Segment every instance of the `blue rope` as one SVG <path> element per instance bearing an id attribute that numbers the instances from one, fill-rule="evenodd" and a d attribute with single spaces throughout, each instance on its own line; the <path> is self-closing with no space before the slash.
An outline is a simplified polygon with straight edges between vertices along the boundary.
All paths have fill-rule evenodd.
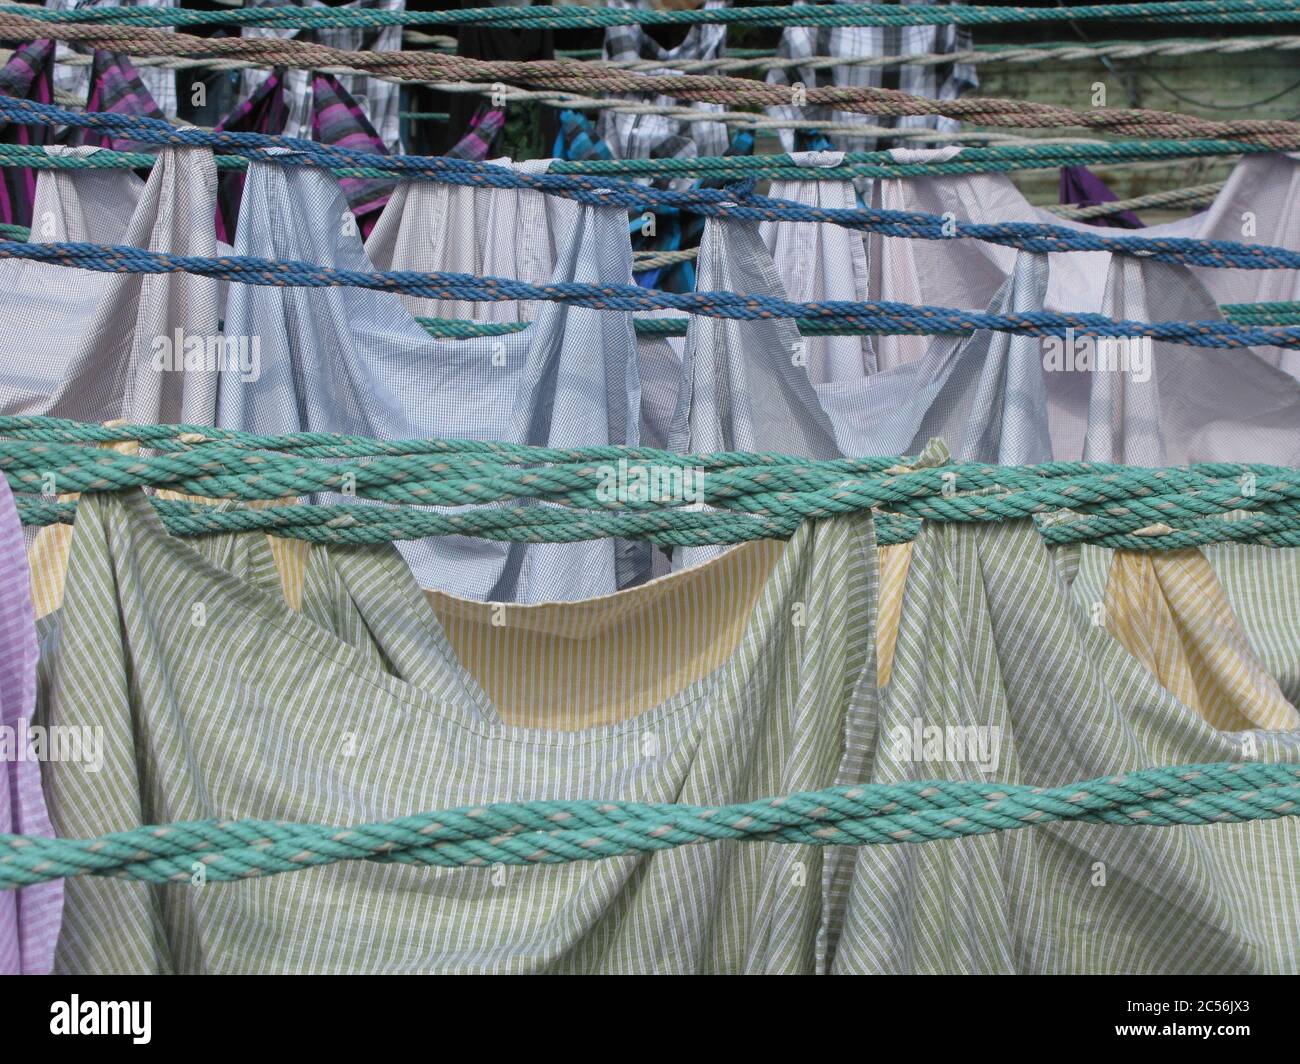
<path id="1" fill-rule="evenodd" d="M 719 292 L 669 293 L 627 284 L 589 284 L 570 282 L 535 285 L 511 279 L 454 273 L 422 273 L 411 271 L 370 272 L 335 268 L 296 261 L 278 261 L 242 256 L 212 258 L 163 254 L 132 247 L 78 243 L 32 243 L 0 241 L 0 258 L 17 258 L 101 272 L 159 274 L 181 272 L 263 286 L 313 288 L 347 286 L 447 300 L 476 301 L 543 300 L 609 311 L 642 311 L 666 308 L 712 317 L 743 320 L 811 319 L 856 325 L 868 332 L 925 335 L 981 329 L 1035 336 L 1084 335 L 1123 338 L 1142 337 L 1209 348 L 1235 348 L 1264 345 L 1300 348 L 1300 326 L 1274 327 L 1245 326 L 1225 321 L 1168 321 L 1153 323 L 1111 319 L 1095 314 L 1039 311 L 1004 315 L 904 303 L 834 301 L 799 303 L 769 296 Z"/>
<path id="2" fill-rule="evenodd" d="M 642 210 L 648 207 L 667 207 L 711 217 L 759 221 L 818 222 L 889 236 L 932 240 L 973 239 L 1034 252 L 1104 251 L 1202 267 L 1249 269 L 1300 269 L 1300 252 L 1285 248 L 1212 240 L 1115 236 L 1039 223 L 953 223 L 939 216 L 915 212 L 817 207 L 753 194 L 754 181 L 739 182 L 722 189 L 699 188 L 679 191 L 658 189 L 609 177 L 522 173 L 496 165 L 444 157 L 390 156 L 326 146 L 309 140 L 252 133 L 177 128 L 162 120 L 99 112 L 81 113 L 50 105 L 0 96 L 0 118 L 24 125 L 64 125 L 115 132 L 124 139 L 161 144 L 219 149 L 255 160 L 329 169 L 357 166 L 379 169 L 401 178 L 431 180 L 471 187 L 526 188 L 590 204 Z"/>

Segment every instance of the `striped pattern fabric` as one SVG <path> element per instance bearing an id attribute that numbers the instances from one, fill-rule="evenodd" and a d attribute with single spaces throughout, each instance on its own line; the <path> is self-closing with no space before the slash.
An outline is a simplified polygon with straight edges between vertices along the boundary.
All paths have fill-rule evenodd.
<path id="1" fill-rule="evenodd" d="M 90 47 L 76 43 L 59 43 L 57 53 L 57 64 L 54 75 L 54 87 L 61 91 L 82 99 L 87 98 L 94 80 L 93 75 L 86 66 L 69 64 L 64 61 L 72 54 L 90 52 Z M 177 80 L 175 71 L 156 67 L 145 67 L 139 74 L 144 89 L 168 119 L 177 115 Z M 55 10 L 69 10 L 119 6 L 126 7 L 150 7 L 163 8 L 181 6 L 176 0 L 45 0 L 45 7 Z M 171 27 L 158 27 L 170 31 Z"/>
<path id="2" fill-rule="evenodd" d="M 6 733 L 0 744 L 0 832 L 52 837 L 53 833 L 42 790 L 40 763 L 28 759 L 26 728 L 34 711 L 36 699 L 37 643 L 29 592 L 22 531 L 8 484 L 0 477 L 0 722 Z M 62 914 L 63 884 L 57 881 L 0 893 L 0 975 L 50 973 Z"/>
<path id="3" fill-rule="evenodd" d="M 160 119 L 165 117 L 127 56 L 96 48 L 92 61 L 89 93 L 86 110 Z M 150 151 L 154 146 L 81 128 L 70 130 L 69 143 L 76 145 L 87 144 L 122 151 Z"/>
<path id="4" fill-rule="evenodd" d="M 53 99 L 52 63 L 54 44 L 50 39 L 19 45 L 0 71 L 0 94 L 47 104 Z M 37 175 L 33 170 L 16 167 L 0 167 L 0 222 L 30 226 L 32 221 L 32 204 L 35 194 Z M 0 122 L 0 142 L 22 145 L 38 145 L 50 143 L 53 131 L 50 127 L 17 125 Z"/>
<path id="5" fill-rule="evenodd" d="M 445 154 L 454 158 L 477 160 L 486 160 L 490 154 L 505 125 L 506 117 L 504 108 L 481 104 L 471 117 L 467 131 Z"/>
<path id="6" fill-rule="evenodd" d="M 361 113 L 389 151 L 401 152 L 400 93 L 397 84 L 362 75 L 339 75 L 338 86 L 355 101 Z M 351 51 L 399 51 L 402 43 L 402 26 L 390 25 L 375 28 L 345 27 L 313 30 L 245 26 L 240 29 L 243 37 L 295 39 Z M 268 78 L 274 77 L 282 83 L 287 97 L 288 120 L 286 125 L 274 131 L 290 136 L 306 138 L 310 136 L 313 83 L 319 72 L 284 68 L 275 70 L 248 69 L 241 72 L 241 94 L 246 98 L 255 96 Z M 324 3 L 319 0 L 247 0 L 244 6 L 322 8 L 401 12 L 405 6 L 404 0 L 350 0 L 346 3 Z"/>
<path id="7" fill-rule="evenodd" d="M 626 626 L 626 637 L 602 645 L 596 668 L 532 673 L 523 716 L 504 707 L 466 661 L 478 654 L 457 624 L 483 625 L 486 607 L 425 596 L 392 548 L 310 548 L 301 613 L 284 606 L 266 537 L 254 534 L 183 541 L 167 536 L 141 493 L 82 498 L 64 607 L 43 622 L 41 720 L 106 727 L 107 764 L 94 778 L 75 764 L 52 765 L 47 787 L 58 832 L 81 837 L 156 819 L 258 816 L 343 824 L 443 806 L 546 796 L 718 802 L 850 782 L 985 777 L 1043 786 L 1147 765 L 1237 759 L 1300 760 L 1300 731 L 1250 730 L 1250 748 L 1175 699 L 1091 616 L 1079 548 L 1050 552 L 1030 525 L 925 527 L 915 545 L 889 686 L 876 684 L 877 559 L 869 516 L 806 524 L 788 545 L 748 544 L 702 568 L 598 602 L 505 611 L 518 662 L 546 660 L 549 640 Z M 123 881 L 71 880 L 56 968 L 66 972 L 1277 972 L 1300 966 L 1300 825 L 1288 819 L 1204 828 L 1142 829 L 1073 824 L 910 847 L 827 848 L 723 842 L 581 865 L 443 870 L 347 864 L 209 889 L 170 889 Z M 644 649 L 675 609 L 707 610 L 718 595 L 746 619 L 696 634 L 695 667 Z M 989 728 L 992 757 L 932 759 L 903 740 L 927 727 Z M 618 661 L 637 673 L 613 692 L 621 707 L 604 701 Z"/>

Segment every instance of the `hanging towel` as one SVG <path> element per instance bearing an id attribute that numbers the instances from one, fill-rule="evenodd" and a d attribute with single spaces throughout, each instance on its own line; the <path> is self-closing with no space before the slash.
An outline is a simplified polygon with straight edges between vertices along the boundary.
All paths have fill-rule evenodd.
<path id="1" fill-rule="evenodd" d="M 629 315 L 546 304 L 525 332 L 457 341 L 431 339 L 396 295 L 352 288 L 309 289 L 235 285 L 230 290 L 226 319 L 227 333 L 259 339 L 261 373 L 254 380 L 222 373 L 218 424 L 254 432 L 332 431 L 390 439 L 440 437 L 488 439 L 559 447 L 638 443 L 639 397 L 636 348 Z M 505 544 L 461 537 L 443 537 L 401 545 L 423 586 L 503 601 L 543 601 L 600 595 L 642 578 L 650 556 L 644 546 L 603 541 L 579 544 Z M 238 254 L 312 262 L 346 269 L 373 270 L 358 234 L 342 223 L 345 206 L 337 181 L 324 171 L 257 162 L 250 165 L 236 246 Z M 621 209 L 584 206 L 563 200 L 554 281 L 630 282 L 630 251 Z"/>
<path id="2" fill-rule="evenodd" d="M 220 286 L 216 280 L 183 273 L 155 275 L 99 273 L 16 259 L 0 262 L 0 319 L 15 324 L 7 338 L 4 372 L 0 376 L 0 411 L 6 414 L 48 415 L 95 422 L 119 418 L 141 423 L 211 423 L 215 411 L 216 369 L 223 351 L 219 328 Z M 215 256 L 218 252 L 213 219 L 217 177 L 212 152 L 195 148 L 161 149 L 147 182 L 126 171 L 41 171 L 36 192 L 33 240 L 101 240 L 175 255 Z M 48 147 L 51 153 L 89 154 L 101 149 Z M 121 217 L 135 203 L 124 227 Z"/>

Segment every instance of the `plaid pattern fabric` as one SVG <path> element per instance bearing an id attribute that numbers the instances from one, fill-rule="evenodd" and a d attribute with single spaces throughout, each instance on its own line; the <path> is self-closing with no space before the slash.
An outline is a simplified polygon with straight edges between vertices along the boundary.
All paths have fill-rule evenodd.
<path id="1" fill-rule="evenodd" d="M 38 723 L 104 727 L 107 763 L 93 776 L 76 763 L 51 764 L 47 786 L 57 833 L 81 837 L 131 827 L 159 808 L 178 819 L 254 817 L 345 824 L 432 808 L 544 797 L 719 803 L 851 782 L 992 778 L 1042 787 L 1159 764 L 1243 759 L 1243 736 L 1218 730 L 1171 694 L 1090 615 L 1111 556 L 1095 548 L 1047 549 L 1031 524 L 925 527 L 913 550 L 889 685 L 874 682 L 878 559 L 868 515 L 806 523 L 788 544 L 750 543 L 703 568 L 597 603 L 565 605 L 492 631 L 488 606 L 422 594 L 392 548 L 310 548 L 300 612 L 285 607 L 266 537 L 255 533 L 180 540 L 167 535 L 142 493 L 82 498 L 63 607 L 44 621 Z M 90 877 L 68 881 L 58 972 L 589 972 L 1074 973 L 1289 972 L 1300 966 L 1300 822 L 1286 818 L 1206 828 L 1062 824 L 917 846 L 834 848 L 718 842 L 582 865 L 495 869 L 439 870 L 354 862 L 196 891 Z M 987 728 L 997 743 L 996 766 L 906 749 L 898 740 L 920 727 Z M 1300 732 L 1251 730 L 1257 758 L 1300 760 Z M 1267 552 L 1292 589 L 1300 582 L 1300 552 L 1226 546 L 1230 566 Z M 1277 601 L 1254 620 L 1296 651 L 1296 620 Z M 689 656 L 658 654 L 684 622 L 708 616 L 718 622 L 693 629 Z M 1104 889 L 1092 885 L 1097 861 L 1108 871 Z M 192 603 L 205 603 L 205 624 L 193 625 Z"/>
<path id="2" fill-rule="evenodd" d="M 727 129 L 722 123 L 706 122 L 682 123 L 668 116 L 652 114 L 618 114 L 611 111 L 601 111 L 597 124 L 598 135 L 608 143 L 614 158 L 648 158 L 714 156 L 723 154 L 728 144 Z M 672 61 L 716 58 L 723 53 L 726 37 L 726 26 L 692 25 L 681 43 L 671 49 L 663 47 L 639 25 L 607 27 L 603 55 L 609 60 L 650 59 L 665 62 L 663 72 L 672 72 Z M 666 96 L 647 97 L 634 94 L 610 94 L 612 98 L 642 100 L 666 107 L 680 102 Z M 647 0 L 607 0 L 610 7 L 642 9 L 652 6 Z M 700 111 L 723 111 L 722 105 L 697 102 L 691 106 Z M 729 0 L 707 0 L 703 8 L 714 9 L 729 6 Z"/>
<path id="3" fill-rule="evenodd" d="M 469 128 L 463 137 L 444 154 L 450 157 L 474 160 L 484 160 L 488 158 L 505 125 L 506 117 L 504 109 L 483 102 L 476 110 L 469 123 Z"/>
<path id="4" fill-rule="evenodd" d="M 776 53 L 780 58 L 797 60 L 815 56 L 855 57 L 957 52 L 971 48 L 970 30 L 949 25 L 898 27 L 786 27 Z M 778 85 L 790 85 L 797 81 L 808 87 L 832 85 L 838 87 L 881 86 L 938 99 L 953 99 L 979 85 L 974 65 L 953 63 L 938 65 L 906 65 L 892 69 L 845 65 L 826 70 L 798 69 L 797 78 L 787 70 L 769 70 L 766 81 Z M 870 116 L 818 107 L 770 107 L 767 113 L 775 118 L 794 119 L 805 117 L 816 120 L 904 128 L 925 128 L 954 131 L 960 127 L 956 121 L 938 116 Z M 841 134 L 826 135 L 786 129 L 779 132 L 784 151 L 825 150 L 830 147 L 845 151 L 876 150 L 875 138 Z M 894 0 L 834 0 L 838 2 L 890 2 Z M 945 3 L 957 3 L 961 0 L 940 0 Z M 904 5 L 914 0 L 897 0 Z"/>
<path id="5" fill-rule="evenodd" d="M 165 117 L 126 55 L 96 49 L 93 59 L 87 110 L 161 119 Z M 69 143 L 75 145 L 92 145 L 122 151 L 156 150 L 156 146 L 110 136 L 85 129 L 74 129 L 70 130 Z"/>
<path id="6" fill-rule="evenodd" d="M 387 148 L 361 106 L 335 76 L 316 72 L 312 76 L 313 103 L 311 121 L 311 138 L 324 144 L 379 154 L 387 154 Z M 338 180 L 363 237 L 369 235 L 398 182 L 377 178 L 342 177 Z"/>
<path id="7" fill-rule="evenodd" d="M 362 115 L 375 130 L 389 151 L 401 152 L 399 85 L 360 75 L 345 75 L 337 78 L 338 86 L 355 100 Z M 295 38 L 347 50 L 385 51 L 401 49 L 402 27 L 393 25 L 375 28 L 351 27 L 314 30 L 283 29 L 268 27 L 242 27 L 242 36 L 249 37 Z M 311 135 L 314 73 L 303 70 L 278 70 L 271 74 L 264 70 L 243 70 L 241 93 L 252 97 L 270 76 L 278 77 L 287 96 L 288 120 L 280 132 L 286 135 L 306 138 Z M 246 6 L 295 6 L 344 10 L 403 11 L 406 0 L 352 0 L 345 4 L 325 4 L 318 0 L 246 0 Z"/>
<path id="8" fill-rule="evenodd" d="M 607 143 L 599 137 L 591 120 L 584 114 L 570 110 L 562 110 L 559 116 L 560 127 L 552 153 L 556 159 L 573 160 L 612 159 L 613 155 Z"/>
<path id="9" fill-rule="evenodd" d="M 307 136 L 322 143 L 384 154 L 388 151 L 359 103 L 351 96 L 338 78 L 318 72 L 311 74 L 311 104 L 308 129 L 305 134 L 290 134 L 288 129 L 296 102 L 286 84 L 295 72 L 278 68 L 263 80 L 253 95 L 240 103 L 233 113 L 213 128 L 224 130 Z M 377 178 L 339 178 L 339 182 L 362 235 L 369 235 L 397 183 Z M 227 172 L 220 175 L 217 224 L 218 239 L 233 244 L 245 180 L 243 172 Z"/>
<path id="10" fill-rule="evenodd" d="M 50 40 L 41 40 L 19 46 L 0 72 L 0 94 L 41 103 L 52 103 L 52 62 L 54 43 Z M 0 167 L 0 222 L 30 226 L 37 179 L 36 171 L 28 168 Z M 53 130 L 48 127 L 19 125 L 0 121 L 0 142 L 21 145 L 42 145 L 52 142 Z"/>
<path id="11" fill-rule="evenodd" d="M 87 46 L 62 43 L 58 45 L 54 78 L 54 88 L 83 99 L 88 96 L 93 76 L 86 66 L 71 66 L 61 61 L 74 52 L 86 53 L 92 50 Z M 177 93 L 175 71 L 152 67 L 145 67 L 139 71 L 139 77 L 147 93 L 168 119 L 177 115 Z M 71 10 L 106 7 L 146 7 L 167 8 L 179 6 L 177 0 L 45 0 L 45 7 L 54 10 Z M 170 27 L 155 27 L 169 31 Z"/>

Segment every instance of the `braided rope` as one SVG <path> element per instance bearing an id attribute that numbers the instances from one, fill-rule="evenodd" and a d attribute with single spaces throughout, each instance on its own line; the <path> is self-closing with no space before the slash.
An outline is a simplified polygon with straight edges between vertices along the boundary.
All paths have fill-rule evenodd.
<path id="1" fill-rule="evenodd" d="M 570 7 L 498 7 L 444 11 L 392 11 L 253 8 L 205 11 L 176 8 L 101 8 L 39 11 L 26 5 L 2 5 L 0 11 L 24 11 L 45 22 L 83 21 L 128 26 L 231 25 L 310 29 L 402 25 L 482 25 L 506 28 L 581 28 L 635 25 L 684 25 L 825 26 L 832 27 L 1019 24 L 1071 21 L 1146 21 L 1218 24 L 1259 23 L 1300 20 L 1300 8 L 1291 0 L 1173 0 L 1169 2 L 1106 4 L 1038 8 L 924 5 L 864 5 L 846 9 L 828 5 L 809 5 L 683 10 Z"/>
<path id="2" fill-rule="evenodd" d="M 403 74 L 423 80 L 508 82 L 547 88 L 601 94 L 624 92 L 726 104 L 788 106 L 794 103 L 791 88 L 721 75 L 645 74 L 605 68 L 573 60 L 487 61 L 430 52 L 351 52 L 309 42 L 271 38 L 204 38 L 127 26 L 74 23 L 59 19 L 58 36 L 133 54 L 229 56 L 312 67 L 344 65 L 380 74 Z M 1120 135 L 1239 140 L 1283 150 L 1300 149 L 1300 123 L 1256 119 L 1220 121 L 1167 112 L 1102 108 L 1080 111 L 1056 105 L 995 98 L 934 99 L 876 87 L 814 86 L 801 91 L 805 105 L 825 105 L 841 111 L 881 115 L 940 115 L 981 125 L 1049 128 L 1076 127 Z M 41 16 L 94 15 L 93 23 L 115 14 L 162 16 L 227 14 L 167 8 L 98 8 L 41 12 Z M 48 34 L 40 19 L 11 13 L 12 5 L 0 6 L 0 38 L 29 39 Z M 312 17 L 398 15 L 402 12 L 351 12 L 261 7 L 233 13 L 257 18 L 283 15 Z M 704 12 L 667 12 L 663 14 L 708 14 L 745 13 L 761 9 L 717 9 Z M 491 8 L 493 12 L 549 12 L 559 8 Z M 783 10 L 837 12 L 835 5 L 820 8 L 803 5 Z M 875 10 L 875 5 L 853 5 L 848 11 Z M 1300 16 L 1300 6 L 1291 3 L 1289 10 Z M 457 19 L 471 12 L 453 12 Z"/>
<path id="3" fill-rule="evenodd" d="M 1300 470 L 1219 462 L 1165 470 L 1076 462 L 1007 468 L 966 462 L 912 470 L 906 458 L 890 457 L 814 461 L 769 454 L 684 455 L 654 449 L 611 446 L 565 450 L 466 440 L 380 441 L 320 434 L 268 437 L 190 426 L 95 426 L 44 418 L 4 417 L 0 427 L 0 465 L 15 493 L 43 493 L 46 501 L 20 500 L 27 524 L 72 521 L 74 508 L 48 498 L 57 493 L 162 488 L 209 498 L 270 500 L 330 492 L 391 505 L 381 509 L 360 504 L 251 511 L 216 510 L 196 504 L 158 506 L 169 527 L 186 534 L 258 529 L 320 542 L 374 542 L 454 533 L 521 542 L 567 542 L 613 535 L 681 546 L 789 537 L 803 520 L 881 509 L 900 519 L 992 523 L 1051 516 L 1043 532 L 1050 543 L 1086 542 L 1168 549 L 1225 541 L 1300 546 Z M 611 469 L 620 461 L 643 468 L 697 471 L 698 501 L 707 501 L 712 511 L 684 509 L 682 501 L 610 489 Z M 130 456 L 86 444 L 133 438 L 164 453 Z M 391 509 L 393 505 L 478 507 L 451 515 Z M 905 521 L 889 531 L 895 542 L 912 537 L 918 526 Z M 552 504 L 519 508 L 518 500 Z"/>
<path id="4" fill-rule="evenodd" d="M 1286 325 L 1300 324 L 1300 301 L 1282 301 L 1245 304 L 1225 304 L 1220 308 L 1227 319 L 1245 324 Z"/>
<path id="5" fill-rule="evenodd" d="M 919 844 L 1055 823 L 1085 823 L 1121 826 L 1185 826 L 1275 819 L 1300 814 L 1300 766 L 1288 764 L 1220 763 L 1140 770 L 1051 788 L 988 782 L 942 780 L 891 784 L 865 783 L 719 806 L 591 800 L 540 800 L 471 806 L 344 828 L 264 820 L 206 820 L 145 827 L 82 840 L 0 834 L 0 889 L 13 889 L 66 877 L 96 875 L 167 884 L 241 880 L 353 860 L 435 867 L 556 864 L 604 859 L 714 841 L 769 842 L 817 846 Z"/>
<path id="6" fill-rule="evenodd" d="M 582 163 L 553 159 L 548 173 L 585 175 L 589 172 L 634 177 L 714 177 L 733 181 L 778 179 L 847 181 L 857 178 L 898 179 L 907 177 L 1054 169 L 1074 165 L 1147 166 L 1166 160 L 1234 156 L 1267 151 L 1259 146 L 1217 141 L 1153 141 L 1113 144 L 1052 138 L 987 147 L 969 147 L 953 160 L 898 163 L 886 152 L 846 153 L 846 157 L 869 158 L 869 162 L 847 160 L 844 165 L 829 167 L 801 166 L 788 155 L 610 160 L 593 160 Z M 115 151 L 106 147 L 88 155 L 54 155 L 39 146 L 0 143 L 0 166 L 19 166 L 32 169 L 149 169 L 156 160 L 152 153 Z M 383 166 L 343 165 L 336 162 L 321 166 L 340 176 L 447 180 L 442 174 L 421 174 L 403 162 L 399 171 L 391 161 Z M 955 134 L 918 130 L 916 139 L 997 139 L 999 134 Z M 246 170 L 249 161 L 242 156 L 215 155 L 216 165 L 219 170 Z M 873 126 L 853 126 L 854 133 L 871 133 Z M 612 167 L 592 171 L 597 163 L 611 163 Z M 413 161 L 421 156 L 398 156 L 389 158 Z M 745 165 L 734 165 L 732 159 L 753 160 Z"/>
<path id="7" fill-rule="evenodd" d="M 1037 311 L 1003 314 L 881 301 L 828 301 L 800 303 L 769 296 L 722 291 L 670 293 L 628 284 L 593 284 L 566 282 L 536 285 L 507 278 L 407 271 L 361 271 L 244 256 L 206 257 L 172 255 L 119 245 L 2 241 L 0 259 L 15 258 L 98 272 L 156 274 L 181 272 L 260 286 L 317 288 L 347 286 L 435 299 L 485 302 L 542 300 L 606 311 L 644 311 L 667 308 L 731 320 L 811 319 L 854 324 L 873 334 L 922 335 L 983 329 L 1026 336 L 1142 338 L 1201 347 L 1227 349 L 1270 345 L 1300 349 L 1300 327 L 1242 325 L 1224 321 L 1165 321 L 1153 323 L 1109 318 L 1098 314 Z M 1285 253 L 1300 262 L 1300 252 Z"/>

